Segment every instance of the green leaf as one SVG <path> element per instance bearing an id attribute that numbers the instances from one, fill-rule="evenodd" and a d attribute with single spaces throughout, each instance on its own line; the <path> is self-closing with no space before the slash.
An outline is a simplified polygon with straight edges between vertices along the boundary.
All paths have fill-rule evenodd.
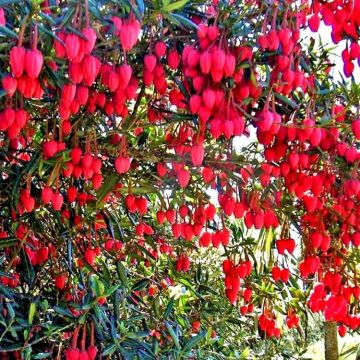
<path id="1" fill-rule="evenodd" d="M 70 7 L 67 12 L 61 20 L 60 27 L 62 27 L 66 25 L 73 17 L 73 14 L 74 16 L 76 10 L 75 6 L 71 7 Z"/>
<path id="2" fill-rule="evenodd" d="M 205 337 L 207 333 L 207 331 L 203 331 L 194 337 L 191 338 L 185 345 L 182 352 L 185 353 L 191 350 L 192 349 L 202 341 Z"/>
<path id="3" fill-rule="evenodd" d="M 37 171 L 39 162 L 41 157 L 40 153 L 36 152 L 31 158 L 31 159 L 24 168 L 18 169 L 18 171 L 16 175 L 15 175 L 13 179 L 12 190 L 12 194 L 11 198 L 13 199 L 13 203 L 12 204 L 14 209 L 17 209 L 20 183 L 22 178 L 21 174 L 25 174 L 30 175 Z"/>
<path id="4" fill-rule="evenodd" d="M 51 25 L 56 25 L 56 21 L 50 16 L 44 13 L 45 12 L 40 12 L 39 14 L 43 19 L 48 21 Z"/>
<path id="5" fill-rule="evenodd" d="M 250 355 L 250 349 L 251 348 L 247 347 L 242 351 L 241 355 L 241 359 L 246 360 L 244 359 L 249 359 Z"/>
<path id="6" fill-rule="evenodd" d="M 70 25 L 67 25 L 66 28 L 68 31 L 78 36 L 84 40 L 87 41 L 87 39 L 83 33 L 77 29 Z"/>
<path id="7" fill-rule="evenodd" d="M 0 6 L 2 7 L 7 5 L 12 4 L 18 3 L 24 1 L 22 0 L 0 0 Z"/>
<path id="8" fill-rule="evenodd" d="M 150 280 L 148 279 L 143 279 L 134 284 L 131 290 L 134 291 L 140 291 L 142 290 L 149 284 Z"/>
<path id="9" fill-rule="evenodd" d="M 288 98 L 287 97 L 277 93 L 275 93 L 275 97 L 279 99 L 281 101 L 288 105 L 294 109 L 298 109 L 299 107 L 299 105 L 297 104 L 292 100 Z"/>
<path id="10" fill-rule="evenodd" d="M 118 275 L 120 279 L 125 288 L 129 288 L 129 285 L 126 273 L 126 270 L 121 261 L 118 261 L 117 264 L 117 269 Z"/>
<path id="11" fill-rule="evenodd" d="M 6 27 L 7 26 L 0 25 L 0 33 L 1 33 L 12 38 L 18 39 L 18 35 L 12 30 Z"/>
<path id="12" fill-rule="evenodd" d="M 33 266 L 30 261 L 26 253 L 25 254 L 25 250 L 22 250 L 21 262 L 23 277 L 24 275 L 24 280 L 28 285 L 30 289 L 33 287 L 33 283 L 35 279 L 35 272 Z"/>
<path id="13" fill-rule="evenodd" d="M 99 259 L 98 261 L 102 264 L 102 275 L 105 280 L 106 280 L 107 284 L 110 284 L 111 282 L 111 275 L 109 269 L 107 265 L 103 259 Z"/>
<path id="14" fill-rule="evenodd" d="M 54 354 L 51 352 L 46 352 L 48 353 L 43 352 L 41 353 L 39 353 L 31 356 L 32 359 L 44 359 L 52 356 Z"/>
<path id="15" fill-rule="evenodd" d="M 156 259 L 153 254 L 151 254 L 148 250 L 141 246 L 137 244 L 135 244 L 138 249 L 147 256 L 153 260 L 157 260 Z"/>
<path id="16" fill-rule="evenodd" d="M 173 308 L 175 300 L 174 301 L 174 297 L 172 297 L 169 302 L 166 308 L 164 315 L 164 319 L 166 319 L 170 314 Z"/>
<path id="17" fill-rule="evenodd" d="M 8 347 L 3 347 L 1 348 L 2 352 L 3 353 L 7 353 L 8 351 L 8 353 L 22 349 L 23 349 L 24 345 L 22 342 L 21 343 L 17 343 L 12 345 Z"/>
<path id="18" fill-rule="evenodd" d="M 111 219 L 112 218 L 109 218 L 105 212 L 102 212 L 103 217 L 107 228 L 107 230 L 112 239 L 115 240 L 115 237 L 113 225 Z"/>
<path id="19" fill-rule="evenodd" d="M 39 24 L 38 27 L 41 32 L 43 32 L 52 38 L 60 43 L 64 46 L 65 46 L 64 42 L 57 36 L 51 31 L 49 30 L 41 24 Z"/>
<path id="20" fill-rule="evenodd" d="M 101 355 L 104 356 L 112 355 L 117 349 L 118 348 L 117 344 L 111 344 L 107 346 L 106 346 L 103 351 Z"/>
<path id="21" fill-rule="evenodd" d="M 184 26 L 189 28 L 198 29 L 198 27 L 194 22 L 187 18 L 177 13 L 173 13 L 172 16 L 172 17 L 176 19 Z"/>
<path id="22" fill-rule="evenodd" d="M 65 316 L 66 317 L 74 318 L 74 316 L 71 312 L 70 310 L 57 306 L 54 306 L 54 311 L 61 315 Z"/>
<path id="23" fill-rule="evenodd" d="M 136 0 L 137 5 L 139 10 L 139 12 L 141 15 L 142 17 L 144 14 L 145 10 L 145 6 L 143 0 Z"/>
<path id="24" fill-rule="evenodd" d="M 30 305 L 28 317 L 28 321 L 30 325 L 33 323 L 33 319 L 35 314 L 36 309 L 36 305 L 35 303 L 31 303 Z"/>
<path id="25" fill-rule="evenodd" d="M 101 203 L 102 201 L 110 191 L 112 191 L 115 185 L 119 182 L 120 178 L 120 176 L 116 173 L 112 173 L 111 175 L 106 178 L 103 185 L 99 190 L 97 194 L 97 204 L 96 202 L 97 208 Z"/>
<path id="26" fill-rule="evenodd" d="M 13 319 L 15 317 L 15 313 L 13 307 L 9 302 L 7 305 L 7 308 L 11 319 Z"/>
<path id="27" fill-rule="evenodd" d="M 6 248 L 11 246 L 14 245 L 17 240 L 18 239 L 12 238 L 5 238 L 0 240 L 0 249 L 2 248 Z"/>
<path id="28" fill-rule="evenodd" d="M 165 321 L 165 324 L 168 331 L 174 342 L 176 347 L 180 350 L 180 345 L 178 337 L 168 321 Z"/>
<path id="29" fill-rule="evenodd" d="M 163 12 L 170 12 L 181 9 L 182 8 L 190 1 L 188 0 L 180 0 L 173 3 L 171 3 L 162 7 L 161 10 Z"/>
<path id="30" fill-rule="evenodd" d="M 197 297 L 203 300 L 204 299 L 200 293 L 196 291 L 195 291 L 193 287 L 189 281 L 183 278 L 177 280 L 184 285 L 191 293 Z"/>
<path id="31" fill-rule="evenodd" d="M 0 90 L 0 98 L 1 98 L 7 95 L 7 91 L 3 90 Z"/>
<path id="32" fill-rule="evenodd" d="M 110 295 L 118 289 L 121 285 L 122 284 L 118 284 L 114 285 L 107 289 L 103 295 L 106 297 L 110 296 Z"/>
<path id="33" fill-rule="evenodd" d="M 96 5 L 97 1 L 89 1 L 89 10 L 90 14 L 91 14 L 98 19 L 102 21 L 104 21 L 104 17 L 101 14 L 97 6 Z"/>

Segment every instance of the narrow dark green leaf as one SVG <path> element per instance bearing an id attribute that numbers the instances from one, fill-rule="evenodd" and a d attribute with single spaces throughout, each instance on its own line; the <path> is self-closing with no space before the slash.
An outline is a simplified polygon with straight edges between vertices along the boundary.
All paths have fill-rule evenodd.
<path id="1" fill-rule="evenodd" d="M 136 243 L 136 247 L 144 254 L 148 257 L 152 259 L 152 260 L 156 260 L 156 259 L 153 254 L 151 254 L 148 250 L 141 246 L 137 244 Z"/>
<path id="2" fill-rule="evenodd" d="M 0 98 L 1 98 L 7 95 L 7 91 L 3 90 L 0 90 Z"/>
<path id="3" fill-rule="evenodd" d="M 41 32 L 43 32 L 52 38 L 60 43 L 64 46 L 65 46 L 64 42 L 57 36 L 56 37 L 55 33 L 49 30 L 41 24 L 39 24 L 38 27 Z"/>
<path id="4" fill-rule="evenodd" d="M 31 303 L 30 305 L 28 317 L 28 321 L 30 325 L 34 322 L 33 321 L 36 309 L 36 305 L 35 303 Z"/>
<path id="5" fill-rule="evenodd" d="M 139 12 L 141 15 L 142 16 L 144 15 L 145 11 L 145 6 L 143 0 L 136 0 L 137 5 L 139 10 Z"/>
<path id="6" fill-rule="evenodd" d="M 30 289 L 32 288 L 34 280 L 35 280 L 35 272 L 33 266 L 30 261 L 27 255 L 23 249 L 21 252 L 21 263 L 24 279 L 24 280 L 28 285 Z"/>
<path id="7" fill-rule="evenodd" d="M 167 318 L 170 314 L 173 308 L 175 300 L 174 301 L 174 297 L 172 297 L 169 302 L 166 308 L 164 315 L 164 319 L 168 319 Z"/>
<path id="8" fill-rule="evenodd" d="M 134 291 L 139 291 L 143 290 L 149 283 L 151 281 L 147 279 L 143 279 L 134 284 L 131 290 Z"/>
<path id="9" fill-rule="evenodd" d="M 50 23 L 52 25 L 56 25 L 56 21 L 50 16 L 43 12 L 40 12 L 39 15 L 44 19 Z"/>
<path id="10" fill-rule="evenodd" d="M 0 25 L 0 33 L 15 39 L 18 39 L 18 35 L 12 30 L 6 27 L 7 26 Z"/>
<path id="11" fill-rule="evenodd" d="M 103 277 L 109 285 L 111 282 L 111 275 L 109 269 L 107 265 L 103 259 L 99 259 L 99 260 L 102 265 L 102 271 Z"/>
<path id="12" fill-rule="evenodd" d="M 69 269 L 72 273 L 73 258 L 72 253 L 72 243 L 71 238 L 68 237 L 67 240 L 67 257 Z"/>
<path id="13" fill-rule="evenodd" d="M 181 283 L 186 286 L 186 288 L 194 294 L 194 295 L 203 300 L 203 299 L 202 295 L 195 290 L 194 289 L 190 282 L 187 280 L 183 278 L 179 279 L 178 281 Z"/>
<path id="14" fill-rule="evenodd" d="M 109 296 L 121 286 L 120 284 L 115 284 L 117 285 L 114 285 L 109 288 L 105 291 L 104 296 L 107 297 Z"/>
<path id="15" fill-rule="evenodd" d="M 66 28 L 68 31 L 74 34 L 75 34 L 84 40 L 87 41 L 87 39 L 83 33 L 77 29 L 70 25 L 67 25 Z"/>
<path id="16" fill-rule="evenodd" d="M 121 262 L 122 261 L 118 261 L 117 264 L 117 272 L 120 279 L 125 288 L 129 288 L 129 285 L 126 273 L 126 269 L 125 268 Z"/>
<path id="17" fill-rule="evenodd" d="M 117 344 L 111 344 L 107 346 L 106 346 L 103 351 L 101 355 L 104 356 L 112 355 L 117 349 L 118 348 Z"/>
<path id="18" fill-rule="evenodd" d="M 298 109 L 299 107 L 299 105 L 297 104 L 292 100 L 287 97 L 277 93 L 275 93 L 275 97 L 279 99 L 281 101 L 288 105 L 294 109 Z"/>
<path id="19" fill-rule="evenodd" d="M 11 246 L 14 245 L 17 240 L 18 239 L 10 238 L 5 238 L 0 240 L 0 249 L 2 248 L 6 248 Z"/>
<path id="20" fill-rule="evenodd" d="M 184 353 L 185 353 L 196 347 L 202 340 L 206 337 L 207 331 L 204 331 L 191 338 L 185 345 L 182 351 Z"/>
<path id="21" fill-rule="evenodd" d="M 198 27 L 194 22 L 187 18 L 177 13 L 172 13 L 172 17 L 176 19 L 185 27 L 195 29 L 196 29 L 197 31 Z"/>
<path id="22" fill-rule="evenodd" d="M 31 356 L 32 359 L 44 359 L 50 357 L 52 357 L 53 353 L 51 352 L 46 352 L 48 353 L 43 352 L 41 353 L 39 353 Z"/>
<path id="23" fill-rule="evenodd" d="M 72 18 L 75 13 L 76 10 L 74 6 L 73 7 L 69 7 L 66 13 L 63 18 L 59 19 L 61 20 L 60 25 L 62 27 L 66 25 Z"/>
<path id="24" fill-rule="evenodd" d="M 173 340 L 175 345 L 178 350 L 180 350 L 180 345 L 178 337 L 172 327 L 168 321 L 165 321 L 165 324 L 168 331 Z"/>
<path id="25" fill-rule="evenodd" d="M 105 20 L 103 16 L 101 14 L 97 6 L 97 2 L 92 0 L 90 1 L 89 2 L 89 11 L 91 15 L 92 15 L 99 20 L 101 20 L 103 22 Z"/>
<path id="26" fill-rule="evenodd" d="M 70 310 L 57 306 L 54 306 L 54 311 L 61 315 L 65 316 L 66 317 L 74 318 L 74 316 L 71 312 Z"/>
<path id="27" fill-rule="evenodd" d="M 0 6 L 2 7 L 10 4 L 14 4 L 24 1 L 22 0 L 0 0 Z"/>
<path id="28" fill-rule="evenodd" d="M 15 317 L 15 313 L 13 307 L 10 302 L 7 304 L 7 308 L 9 313 L 10 318 L 13 319 Z"/>
<path id="29" fill-rule="evenodd" d="M 114 187 L 119 181 L 120 180 L 120 176 L 116 173 L 112 173 L 109 177 L 106 178 L 103 185 L 99 190 L 97 194 L 97 206 L 99 206 L 102 201 L 105 197 Z"/>
<path id="30" fill-rule="evenodd" d="M 190 1 L 188 0 L 181 0 L 174 2 L 162 7 L 161 11 L 164 12 L 170 12 L 181 9 L 182 8 Z"/>

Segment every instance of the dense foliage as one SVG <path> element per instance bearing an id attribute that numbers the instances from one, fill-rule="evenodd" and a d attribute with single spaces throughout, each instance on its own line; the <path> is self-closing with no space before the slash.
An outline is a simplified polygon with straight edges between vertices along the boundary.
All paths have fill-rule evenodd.
<path id="1" fill-rule="evenodd" d="M 360 191 L 360 125 L 359 112 L 360 89 L 352 75 L 360 55 L 359 37 L 360 7 L 359 1 L 330 1 L 250 0 L 218 1 L 158 0 L 12 1 L 0 0 L 1 71 L 0 154 L 0 358 L 91 360 L 98 358 L 147 359 L 196 359 L 271 358 L 281 352 L 285 357 L 305 350 L 309 336 L 309 319 L 317 312 L 327 321 L 337 322 L 340 335 L 359 329 Z M 346 46 L 342 53 L 345 80 L 338 82 L 332 77 L 329 50 L 304 37 L 307 30 L 317 33 L 321 21 L 331 27 L 333 42 Z"/>

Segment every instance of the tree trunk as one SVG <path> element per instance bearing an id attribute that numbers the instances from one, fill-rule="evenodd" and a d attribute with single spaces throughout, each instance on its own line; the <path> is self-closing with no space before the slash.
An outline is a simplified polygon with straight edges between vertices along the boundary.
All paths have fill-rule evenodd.
<path id="1" fill-rule="evenodd" d="M 338 348 L 337 331 L 337 326 L 336 322 L 331 322 L 327 321 L 324 323 L 325 339 L 325 359 L 328 360 L 338 360 L 339 358 Z"/>

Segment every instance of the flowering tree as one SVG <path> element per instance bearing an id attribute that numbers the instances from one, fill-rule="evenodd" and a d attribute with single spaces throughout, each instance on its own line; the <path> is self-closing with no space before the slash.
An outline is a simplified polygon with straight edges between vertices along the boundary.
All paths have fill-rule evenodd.
<path id="1" fill-rule="evenodd" d="M 327 359 L 338 359 L 336 336 L 360 327 L 358 273 L 360 237 L 359 116 L 360 89 L 354 80 L 337 83 L 330 75 L 329 51 L 304 42 L 304 30 L 318 31 L 320 21 L 331 26 L 333 42 L 347 45 L 342 54 L 345 77 L 351 78 L 360 50 L 358 43 L 359 5 L 350 1 L 204 1 L 170 0 L 0 1 L 2 87 L 0 121 L 1 202 L 0 263 L 0 352 L 3 358 L 65 358 L 69 360 L 102 358 L 150 359 L 270 357 L 282 351 L 300 351 L 300 347 L 281 349 L 282 338 L 303 336 L 309 313 L 321 313 L 325 321 Z"/>

